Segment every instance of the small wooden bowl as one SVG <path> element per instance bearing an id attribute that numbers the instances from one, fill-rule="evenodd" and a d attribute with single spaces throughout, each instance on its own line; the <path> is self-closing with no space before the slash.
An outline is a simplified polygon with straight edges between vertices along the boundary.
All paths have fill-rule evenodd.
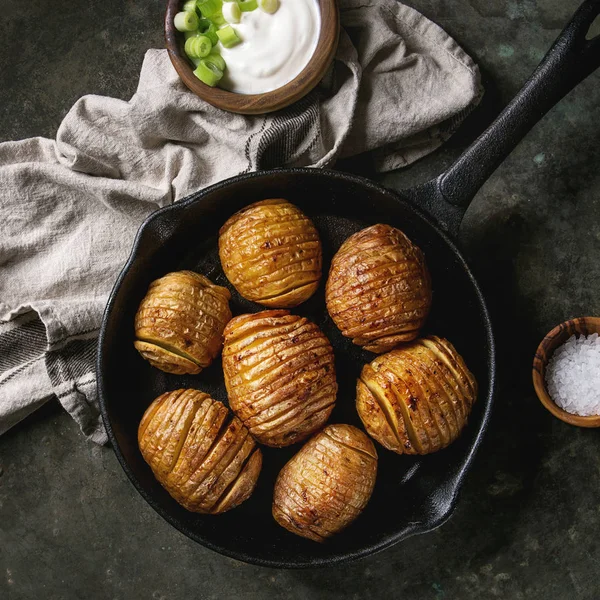
<path id="1" fill-rule="evenodd" d="M 595 333 L 600 334 L 600 318 L 594 317 L 581 317 L 564 322 L 550 331 L 538 346 L 533 363 L 533 382 L 536 393 L 543 405 L 556 417 L 570 424 L 582 427 L 600 427 L 600 415 L 588 416 L 580 416 L 569 413 L 557 406 L 547 392 L 545 380 L 545 372 L 546 366 L 555 349 L 567 341 L 569 337 L 575 334 L 589 335 Z"/>
<path id="2" fill-rule="evenodd" d="M 175 29 L 173 20 L 183 3 L 183 0 L 168 0 L 165 18 L 165 37 L 168 53 L 174 67 L 186 86 L 201 98 L 214 106 L 235 113 L 255 115 L 269 113 L 287 107 L 307 94 L 319 83 L 333 60 L 338 44 L 340 25 L 337 0 L 317 0 L 320 8 L 321 20 L 320 36 L 316 50 L 304 70 L 294 79 L 280 88 L 261 94 L 238 94 L 217 87 L 213 88 L 202 83 L 193 73 L 193 68 L 184 52 L 184 36 Z"/>

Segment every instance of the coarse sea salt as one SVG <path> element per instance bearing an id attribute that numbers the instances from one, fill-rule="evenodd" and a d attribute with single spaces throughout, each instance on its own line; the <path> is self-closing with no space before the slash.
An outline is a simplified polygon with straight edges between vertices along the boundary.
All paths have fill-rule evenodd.
<path id="1" fill-rule="evenodd" d="M 554 402 L 561 408 L 569 413 L 584 416 L 600 415 L 600 339 L 597 333 L 587 336 L 572 336 L 562 345 L 556 349 L 547 365 L 545 377 L 548 392 Z"/>

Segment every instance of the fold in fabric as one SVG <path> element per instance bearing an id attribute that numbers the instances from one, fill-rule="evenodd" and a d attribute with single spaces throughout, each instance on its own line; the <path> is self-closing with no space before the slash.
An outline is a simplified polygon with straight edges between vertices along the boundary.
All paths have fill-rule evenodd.
<path id="1" fill-rule="evenodd" d="M 285 166 L 332 167 L 338 158 L 369 152 L 375 168 L 381 171 L 404 166 L 433 151 L 448 138 L 481 97 L 480 75 L 475 64 L 443 30 L 416 11 L 393 0 L 341 0 L 341 16 L 343 28 L 334 64 L 316 89 L 293 106 L 268 116 L 244 116 L 223 112 L 202 101 L 183 86 L 163 49 L 146 52 L 136 93 L 130 101 L 87 95 L 75 103 L 61 124 L 55 140 L 37 138 L 0 144 L 0 391 L 0 434 L 55 395 L 77 422 L 85 435 L 98 444 L 107 440 L 98 412 L 95 379 L 95 343 L 108 293 L 128 255 L 139 225 L 151 212 L 215 182 L 243 172 Z"/>

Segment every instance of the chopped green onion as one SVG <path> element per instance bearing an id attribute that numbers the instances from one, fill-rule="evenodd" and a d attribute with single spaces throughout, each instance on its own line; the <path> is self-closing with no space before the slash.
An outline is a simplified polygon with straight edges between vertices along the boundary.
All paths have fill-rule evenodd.
<path id="1" fill-rule="evenodd" d="M 193 32 L 189 32 L 185 34 L 185 38 L 188 39 L 188 37 L 198 37 L 204 35 L 209 38 L 214 47 L 218 42 L 218 38 L 216 34 L 217 29 L 214 23 L 204 18 L 200 20 L 198 30 Z"/>
<path id="2" fill-rule="evenodd" d="M 195 12 L 196 10 L 196 0 L 188 0 L 184 3 L 183 7 L 183 11 L 190 12 Z"/>
<path id="3" fill-rule="evenodd" d="M 212 87 L 216 86 L 217 84 L 223 76 L 223 71 L 211 62 L 203 59 L 193 73 L 204 83 Z"/>
<path id="4" fill-rule="evenodd" d="M 205 58 L 206 62 L 209 62 L 213 64 L 222 71 L 225 71 L 226 65 L 225 61 L 221 55 L 213 51 Z"/>
<path id="5" fill-rule="evenodd" d="M 222 12 L 220 10 L 219 12 L 212 15 L 211 15 L 210 19 L 212 23 L 213 23 L 218 27 L 222 26 L 227 24 L 227 22 L 223 16 Z"/>
<path id="6" fill-rule="evenodd" d="M 202 58 L 208 55 L 212 48 L 212 44 L 210 40 L 207 36 L 200 36 L 196 37 L 191 37 L 185 41 L 185 52 L 188 57 L 195 57 Z"/>
<path id="7" fill-rule="evenodd" d="M 207 18 L 211 18 L 215 14 L 220 12 L 223 4 L 222 0 L 198 0 L 197 5 L 201 12 L 203 16 Z"/>
<path id="8" fill-rule="evenodd" d="M 217 29 L 216 25 L 212 22 L 210 22 L 207 30 L 205 34 L 210 40 L 214 47 L 218 42 Z"/>
<path id="9" fill-rule="evenodd" d="M 239 6 L 237 2 L 233 1 L 234 2 L 225 2 L 222 9 L 222 13 L 224 18 L 227 23 L 236 24 L 240 22 L 241 18 L 241 11 Z"/>
<path id="10" fill-rule="evenodd" d="M 241 12 L 250 12 L 256 9 L 258 5 L 258 4 L 257 0 L 238 0 L 238 2 Z"/>
<path id="11" fill-rule="evenodd" d="M 229 25 L 217 30 L 217 35 L 222 44 L 226 48 L 230 48 L 236 45 L 241 42 L 241 41 L 234 29 Z"/>
<path id="12" fill-rule="evenodd" d="M 199 20 L 195 12 L 186 11 L 177 13 L 174 19 L 174 24 L 177 30 L 182 31 L 180 32 L 191 31 L 197 29 L 199 22 Z"/>
<path id="13" fill-rule="evenodd" d="M 279 7 L 279 0 L 258 0 L 259 7 L 265 12 L 271 14 L 275 13 Z"/>
<path id="14" fill-rule="evenodd" d="M 192 57 L 188 56 L 189 60 L 197 67 L 202 60 L 205 60 L 202 58 L 196 57 Z"/>

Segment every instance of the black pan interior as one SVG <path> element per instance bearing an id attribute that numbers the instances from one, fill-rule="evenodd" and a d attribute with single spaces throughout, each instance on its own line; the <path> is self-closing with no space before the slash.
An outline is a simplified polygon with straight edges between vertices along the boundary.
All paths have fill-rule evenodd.
<path id="1" fill-rule="evenodd" d="M 442 523 L 451 512 L 463 476 L 486 425 L 491 404 L 493 381 L 493 340 L 484 302 L 473 278 L 453 243 L 425 216 L 392 193 L 363 179 L 320 170 L 299 169 L 266 172 L 241 176 L 215 186 L 183 202 L 155 213 L 141 228 L 131 258 L 119 278 L 106 311 L 99 345 L 98 370 L 102 412 L 117 456 L 139 492 L 164 518 L 191 538 L 219 552 L 247 562 L 284 567 L 319 566 L 372 553 L 410 535 L 432 529 Z M 302 208 L 318 227 L 324 247 L 324 275 L 337 248 L 349 235 L 366 226 L 383 221 L 401 229 L 423 249 L 432 275 L 434 295 L 433 309 L 424 331 L 447 337 L 464 357 L 480 384 L 480 395 L 467 429 L 458 441 L 442 452 L 418 459 L 395 455 L 378 446 L 380 461 L 375 493 L 363 515 L 341 535 L 322 545 L 295 536 L 278 526 L 271 517 L 272 488 L 279 469 L 299 448 L 265 449 L 263 468 L 255 494 L 239 508 L 217 517 L 193 514 L 180 507 L 159 485 L 137 449 L 137 426 L 146 407 L 161 393 L 181 387 L 198 388 L 227 403 L 220 360 L 197 376 L 171 376 L 149 366 L 133 348 L 133 316 L 151 281 L 172 270 L 194 269 L 233 291 L 232 313 L 257 312 L 262 307 L 242 299 L 227 281 L 220 266 L 217 251 L 217 231 L 231 214 L 246 204 L 269 197 L 284 197 Z M 324 279 L 317 294 L 294 311 L 316 321 L 332 342 L 336 356 L 339 394 L 330 422 L 343 422 L 361 426 L 354 407 L 356 379 L 363 365 L 374 357 L 342 337 L 327 315 L 324 302 Z"/>

